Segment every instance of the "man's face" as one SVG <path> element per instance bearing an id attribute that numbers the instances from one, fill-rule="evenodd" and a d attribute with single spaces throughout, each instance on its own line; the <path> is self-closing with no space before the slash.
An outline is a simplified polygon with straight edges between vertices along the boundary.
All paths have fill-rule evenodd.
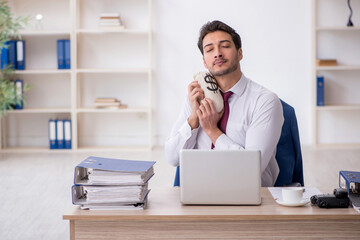
<path id="1" fill-rule="evenodd" d="M 231 73 L 238 69 L 239 65 L 239 62 L 242 58 L 242 49 L 237 50 L 233 41 L 231 37 L 228 33 L 221 31 L 217 31 L 208 34 L 204 37 L 203 42 L 203 48 L 204 56 L 203 54 L 204 65 L 210 72 L 214 76 L 223 76 Z"/>

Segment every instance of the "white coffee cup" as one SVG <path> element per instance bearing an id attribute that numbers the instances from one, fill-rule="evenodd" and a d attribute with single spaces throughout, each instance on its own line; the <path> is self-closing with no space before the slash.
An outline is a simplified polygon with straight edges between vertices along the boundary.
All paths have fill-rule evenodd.
<path id="1" fill-rule="evenodd" d="M 304 188 L 302 187 L 285 187 L 283 188 L 282 189 L 282 198 L 283 202 L 290 203 L 295 203 L 300 202 L 303 198 L 303 194 Z"/>

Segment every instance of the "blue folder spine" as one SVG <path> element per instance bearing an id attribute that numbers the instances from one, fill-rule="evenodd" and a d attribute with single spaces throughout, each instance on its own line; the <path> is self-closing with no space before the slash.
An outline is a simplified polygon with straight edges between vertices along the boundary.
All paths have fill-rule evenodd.
<path id="1" fill-rule="evenodd" d="M 4 47 L 1 50 L 1 69 L 5 69 L 7 67 L 9 59 L 8 60 L 9 56 L 9 50 L 8 48 L 9 42 L 6 42 Z"/>
<path id="2" fill-rule="evenodd" d="M 105 170 L 117 171 L 136 172 L 148 171 L 155 163 L 155 161 L 128 160 L 120 159 L 105 158 L 90 156 L 81 162 L 77 167 L 91 168 Z"/>
<path id="3" fill-rule="evenodd" d="M 352 171 L 347 171 L 341 170 L 339 173 L 339 186 L 342 188 L 346 189 L 348 192 L 348 194 L 359 191 L 360 183 L 360 172 Z"/>
<path id="4" fill-rule="evenodd" d="M 71 60 L 70 53 L 70 41 L 71 40 L 67 39 L 65 40 L 64 41 L 64 53 L 65 65 L 65 69 L 70 69 L 71 67 L 71 63 L 70 58 Z"/>
<path id="5" fill-rule="evenodd" d="M 15 83 L 15 88 L 17 101 L 20 100 L 20 102 L 15 105 L 15 109 L 23 109 L 23 80 L 21 80 L 17 79 L 16 81 L 15 79 L 14 85 Z"/>
<path id="6" fill-rule="evenodd" d="M 12 69 L 16 69 L 17 64 L 15 63 L 17 63 L 16 58 L 17 60 L 16 45 L 16 41 L 12 40 L 10 42 L 9 40 L 9 44 L 8 51 L 9 49 L 8 53 L 9 51 L 8 59 L 8 63 L 11 67 Z"/>
<path id="7" fill-rule="evenodd" d="M 59 149 L 63 149 L 65 148 L 64 131 L 64 121 L 62 120 L 57 120 L 56 124 L 57 128 L 57 148 Z"/>
<path id="8" fill-rule="evenodd" d="M 57 40 L 57 49 L 58 65 L 58 69 L 65 69 L 65 60 L 64 51 L 65 53 L 64 49 L 65 47 L 64 44 L 65 46 L 64 40 Z"/>
<path id="9" fill-rule="evenodd" d="M 50 149 L 57 149 L 57 120 L 54 120 L 50 119 L 49 122 L 49 143 Z"/>
<path id="10" fill-rule="evenodd" d="M 317 76 L 317 106 L 324 106 L 324 77 L 322 76 Z"/>
<path id="11" fill-rule="evenodd" d="M 16 43 L 16 50 L 17 54 L 16 65 L 17 63 L 16 68 L 18 70 L 25 70 L 25 41 L 21 40 L 18 40 Z"/>
<path id="12" fill-rule="evenodd" d="M 129 160 L 119 159 L 105 158 L 90 156 L 84 160 L 75 167 L 74 180 L 74 184 L 79 184 L 88 185 L 88 182 L 84 183 L 81 181 L 81 177 L 83 170 L 89 168 L 103 170 L 113 171 L 134 172 L 146 172 L 150 170 L 156 162 L 154 161 Z M 152 174 L 149 179 L 154 175 Z M 145 183 L 144 184 L 149 180 L 147 179 Z"/>
<path id="13" fill-rule="evenodd" d="M 71 124 L 71 120 L 67 120 L 69 119 L 65 120 L 64 121 L 64 133 L 65 145 L 65 149 L 71 149 L 72 141 L 72 137 Z"/>

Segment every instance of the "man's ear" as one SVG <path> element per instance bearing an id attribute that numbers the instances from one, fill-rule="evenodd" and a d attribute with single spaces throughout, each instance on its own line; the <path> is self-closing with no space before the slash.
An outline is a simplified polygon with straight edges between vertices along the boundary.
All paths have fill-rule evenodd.
<path id="1" fill-rule="evenodd" d="M 238 50 L 238 54 L 239 60 L 242 60 L 243 57 L 242 48 L 239 48 Z"/>

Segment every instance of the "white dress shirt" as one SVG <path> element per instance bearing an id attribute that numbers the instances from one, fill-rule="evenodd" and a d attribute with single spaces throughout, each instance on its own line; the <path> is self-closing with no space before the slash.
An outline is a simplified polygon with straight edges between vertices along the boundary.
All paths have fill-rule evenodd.
<path id="1" fill-rule="evenodd" d="M 241 79 L 230 89 L 233 93 L 229 100 L 230 111 L 226 129 L 227 134 L 222 134 L 216 141 L 214 150 L 242 149 L 255 150 L 261 150 L 261 155 L 262 186 L 273 186 L 277 178 L 279 172 L 279 168 L 275 157 L 277 144 L 279 140 L 284 119 L 282 107 L 281 103 L 277 95 L 265 88 L 247 78 L 242 74 Z M 185 105 L 176 122 L 165 144 L 165 151 L 166 157 L 169 163 L 175 166 L 179 166 L 179 151 L 182 149 L 211 149 L 212 142 L 210 138 L 200 126 L 196 129 L 191 130 L 187 120 L 191 113 L 191 109 L 187 95 Z"/>

